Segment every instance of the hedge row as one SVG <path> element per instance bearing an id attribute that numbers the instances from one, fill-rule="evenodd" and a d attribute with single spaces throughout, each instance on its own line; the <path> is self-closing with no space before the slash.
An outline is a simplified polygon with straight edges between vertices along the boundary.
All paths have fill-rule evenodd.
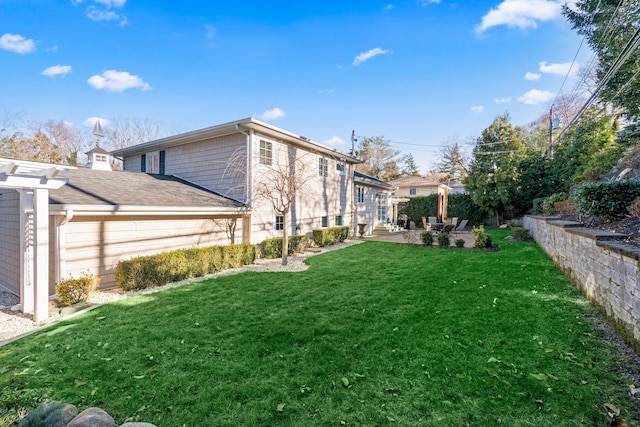
<path id="1" fill-rule="evenodd" d="M 196 277 L 200 277 L 209 274 L 232 268 L 236 268 L 253 263 L 256 256 L 255 247 L 249 244 L 235 244 L 235 245 L 185 249 L 162 253 L 155 255 L 137 257 L 130 260 L 121 260 L 116 267 L 116 280 L 118 287 L 124 290 L 138 290 Z"/>
<path id="2" fill-rule="evenodd" d="M 322 247 L 340 242 L 342 242 L 347 239 L 349 232 L 349 227 L 344 226 L 340 227 L 326 228 L 313 230 L 313 238 L 314 242 L 318 247 Z"/>
<path id="3" fill-rule="evenodd" d="M 263 240 L 262 245 L 262 254 L 265 258 L 269 259 L 282 258 L 282 238 L 280 237 Z M 309 237 L 306 235 L 301 235 L 297 236 L 289 236 L 288 241 L 288 255 L 291 255 L 295 252 L 303 252 L 309 245 Z"/>
<path id="4" fill-rule="evenodd" d="M 628 212 L 627 208 L 631 206 L 636 198 L 640 197 L 640 179 L 627 179 L 625 180 L 604 182 L 586 183 L 578 187 L 574 193 L 574 201 L 577 212 L 588 216 L 618 218 L 624 217 Z"/>

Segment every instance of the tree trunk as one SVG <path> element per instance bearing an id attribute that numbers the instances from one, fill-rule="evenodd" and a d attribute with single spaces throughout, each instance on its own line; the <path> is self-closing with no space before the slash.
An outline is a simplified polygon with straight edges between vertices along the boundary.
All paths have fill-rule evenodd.
<path id="1" fill-rule="evenodd" d="M 282 250 L 282 266 L 286 266 L 288 262 L 288 212 L 283 212 L 283 227 Z"/>

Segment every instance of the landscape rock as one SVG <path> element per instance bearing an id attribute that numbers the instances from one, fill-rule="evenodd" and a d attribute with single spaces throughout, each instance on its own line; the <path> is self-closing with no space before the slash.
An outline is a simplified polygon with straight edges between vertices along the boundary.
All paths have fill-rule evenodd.
<path id="1" fill-rule="evenodd" d="M 18 424 L 18 427 L 38 427 L 42 426 L 53 427 L 65 427 L 78 413 L 76 406 L 59 401 L 51 401 L 43 404 L 28 413 L 26 417 Z"/>
<path id="2" fill-rule="evenodd" d="M 85 410 L 76 416 L 66 427 L 116 427 L 115 420 L 106 412 L 99 408 L 93 407 Z"/>

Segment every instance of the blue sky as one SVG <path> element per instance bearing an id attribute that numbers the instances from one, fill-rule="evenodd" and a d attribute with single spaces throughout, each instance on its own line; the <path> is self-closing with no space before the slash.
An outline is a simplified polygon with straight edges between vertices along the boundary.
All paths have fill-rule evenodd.
<path id="1" fill-rule="evenodd" d="M 412 153 L 424 173 L 436 161 L 442 145 L 453 138 L 477 137 L 499 114 L 510 112 L 513 124 L 525 125 L 545 113 L 560 88 L 582 40 L 560 14 L 561 0 L 493 0 L 319 1 L 313 2 L 94 0 L 0 0 L 0 112 L 25 114 L 34 120 L 63 120 L 78 126 L 91 126 L 92 118 L 100 118 L 105 128 L 113 118 L 150 118 L 179 131 L 188 131 L 247 117 L 253 117 L 348 152 L 352 129 L 359 136 L 383 136 L 404 153 Z M 589 58 L 584 46 L 563 90 L 570 91 L 574 75 Z"/>

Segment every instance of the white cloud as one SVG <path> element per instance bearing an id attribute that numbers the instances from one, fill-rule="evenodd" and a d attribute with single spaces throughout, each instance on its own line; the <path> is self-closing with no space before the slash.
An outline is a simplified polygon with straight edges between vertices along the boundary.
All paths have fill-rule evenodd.
<path id="1" fill-rule="evenodd" d="M 123 7 L 127 0 L 94 0 L 95 3 L 101 4 L 107 7 L 108 8 L 119 8 Z"/>
<path id="2" fill-rule="evenodd" d="M 483 112 L 485 107 L 481 105 L 477 105 L 479 106 L 475 106 L 471 107 L 471 111 L 475 113 L 481 113 Z"/>
<path id="3" fill-rule="evenodd" d="M 341 138 L 337 136 L 334 136 L 328 140 L 323 143 L 326 145 L 331 146 L 335 146 L 344 144 L 344 142 Z"/>
<path id="4" fill-rule="evenodd" d="M 506 104 L 511 102 L 512 98 L 510 97 L 506 97 L 504 98 L 497 99 L 496 98 L 495 103 L 502 104 Z"/>
<path id="5" fill-rule="evenodd" d="M 93 128 L 98 120 L 99 120 L 102 128 L 106 127 L 110 125 L 111 123 L 112 122 L 104 118 L 98 117 L 91 117 L 87 119 L 83 122 L 84 126 Z"/>
<path id="6" fill-rule="evenodd" d="M 437 4 L 441 2 L 441 0 L 420 0 L 419 4 L 420 3 L 423 6 L 427 6 L 430 4 Z"/>
<path id="7" fill-rule="evenodd" d="M 217 37 L 217 29 L 215 26 L 206 24 L 208 25 L 205 25 L 206 38 L 209 40 L 215 40 Z"/>
<path id="8" fill-rule="evenodd" d="M 518 101 L 523 103 L 527 105 L 535 105 L 547 102 L 551 100 L 555 97 L 555 94 L 549 91 L 544 90 L 544 91 L 533 89 L 524 94 L 524 95 L 518 98 Z"/>
<path id="9" fill-rule="evenodd" d="M 52 66 L 45 69 L 41 74 L 47 76 L 52 76 L 65 75 L 71 72 L 72 71 L 72 67 L 67 65 L 64 66 L 58 65 L 54 66 Z"/>
<path id="10" fill-rule="evenodd" d="M 554 64 L 550 64 L 545 61 L 539 63 L 540 68 L 540 72 L 558 75 L 562 76 L 569 75 L 569 77 L 576 77 L 580 68 L 580 66 L 577 62 L 573 63 L 569 62 L 565 63 Z"/>
<path id="11" fill-rule="evenodd" d="M 121 15 L 115 12 L 108 10 L 101 10 L 91 6 L 87 10 L 87 17 L 92 20 L 96 22 L 107 21 L 120 21 L 119 24 L 121 26 L 125 26 L 128 22 L 126 16 Z"/>
<path id="12" fill-rule="evenodd" d="M 375 48 L 360 54 L 356 56 L 352 64 L 353 66 L 357 66 L 361 64 L 378 55 L 387 54 L 391 52 L 389 50 L 385 50 L 381 48 Z"/>
<path id="13" fill-rule="evenodd" d="M 561 7 L 563 2 L 559 0 L 503 0 L 496 8 L 492 8 L 487 14 L 483 16 L 480 24 L 476 26 L 476 33 L 482 33 L 491 27 L 505 25 L 522 29 L 531 28 L 537 28 L 538 22 L 548 21 L 557 18 L 561 16 Z"/>
<path id="14" fill-rule="evenodd" d="M 525 75 L 525 79 L 531 81 L 536 81 L 540 79 L 541 77 L 541 75 L 536 73 L 531 72 L 527 72 Z"/>
<path id="15" fill-rule="evenodd" d="M 317 92 L 322 95 L 335 93 L 335 90 L 333 89 L 322 89 Z"/>
<path id="16" fill-rule="evenodd" d="M 281 109 L 276 107 L 270 110 L 268 110 L 262 113 L 259 117 L 263 120 L 275 120 L 281 118 L 285 116 L 285 112 Z"/>
<path id="17" fill-rule="evenodd" d="M 32 52 L 36 50 L 35 43 L 33 39 L 27 39 L 21 35 L 17 34 L 13 34 L 5 33 L 0 38 L 0 49 L 9 51 L 20 54 L 24 54 Z"/>
<path id="18" fill-rule="evenodd" d="M 113 70 L 107 70 L 102 73 L 102 75 L 94 75 L 88 79 L 88 83 L 93 87 L 97 89 L 102 89 L 114 92 L 121 92 L 127 89 L 134 88 L 140 88 L 143 90 L 151 90 L 150 85 L 138 76 L 132 75 L 128 72 L 124 72 Z"/>
<path id="19" fill-rule="evenodd" d="M 387 10 L 392 10 L 394 6 L 392 5 L 394 4 L 387 4 L 384 9 Z"/>

